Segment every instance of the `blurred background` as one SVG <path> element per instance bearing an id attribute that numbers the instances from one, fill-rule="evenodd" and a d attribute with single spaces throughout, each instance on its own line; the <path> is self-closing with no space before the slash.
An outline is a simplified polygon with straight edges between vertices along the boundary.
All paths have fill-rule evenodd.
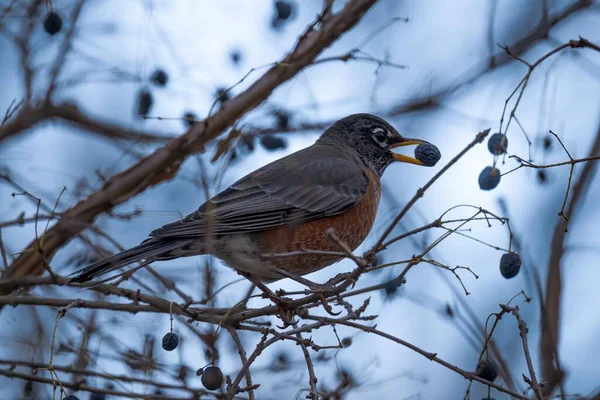
<path id="1" fill-rule="evenodd" d="M 0 0 L 0 121 L 0 215 L 0 233 L 5 251 L 2 280 L 22 250 L 63 212 L 103 187 L 106 181 L 216 111 L 256 81 L 275 62 L 283 58 L 324 6 L 322 0 L 176 0 Z M 423 1 L 379 0 L 359 23 L 320 55 L 318 60 L 278 88 L 261 105 L 235 122 L 235 134 L 229 129 L 202 152 L 187 158 L 171 181 L 154 186 L 96 218 L 92 226 L 62 247 L 50 261 L 54 272 L 64 276 L 102 256 L 140 243 L 152 229 L 180 218 L 248 172 L 310 144 L 336 119 L 365 111 L 382 116 L 406 136 L 424 139 L 438 145 L 443 159 L 433 168 L 393 164 L 384 175 L 382 203 L 373 232 L 356 253 L 366 252 L 414 193 L 483 130 L 498 132 L 505 104 L 532 64 L 559 45 L 581 38 L 600 44 L 600 3 L 593 1 Z M 448 266 L 468 266 L 479 278 L 459 269 L 468 296 L 452 273 L 424 263 L 410 270 L 405 285 L 367 293 L 352 300 L 358 306 L 368 297 L 379 329 L 414 344 L 465 370 L 474 370 L 485 340 L 484 323 L 522 289 L 532 300 L 515 299 L 529 328 L 530 351 L 539 380 L 548 381 L 553 395 L 599 399 L 600 295 L 598 291 L 600 190 L 594 161 L 577 163 L 570 179 L 570 164 L 546 169 L 521 168 L 503 176 L 495 190 L 480 190 L 477 176 L 489 164 L 505 173 L 521 165 L 516 157 L 541 166 L 570 160 L 554 132 L 575 160 L 600 153 L 600 51 L 565 48 L 534 68 L 507 131 L 508 155 L 493 157 L 485 142 L 475 147 L 437 181 L 394 231 L 395 236 L 431 222 L 456 205 L 472 205 L 509 218 L 516 248 L 524 261 L 519 276 L 506 281 L 498 270 L 499 261 L 511 238 L 506 223 L 471 221 L 436 247 L 429 256 Z M 160 339 L 170 329 L 168 314 L 130 313 L 106 310 L 72 309 L 56 330 L 55 362 L 75 370 L 135 376 L 154 382 L 201 388 L 195 370 L 216 359 L 224 373 L 235 377 L 241 366 L 230 336 L 215 334 L 215 325 L 175 319 L 174 328 L 183 340 L 179 348 L 169 354 L 160 348 Z M 339 338 L 352 338 L 350 347 L 313 353 L 319 389 L 345 399 L 429 399 L 486 398 L 488 387 L 470 381 L 404 347 L 371 334 L 337 326 Z M 49 306 L 5 306 L 0 313 L 0 399 L 53 399 L 52 384 L 14 377 L 5 371 L 31 372 L 31 362 L 47 363 L 57 309 Z M 204 256 L 152 264 L 154 271 L 197 301 L 216 307 L 230 307 L 242 299 L 249 285 L 219 261 Z M 308 379 L 304 358 L 298 346 L 285 342 L 269 347 L 251 368 L 259 399 L 305 398 Z M 502 375 L 495 382 L 520 393 L 527 388 L 520 374 L 528 374 L 516 320 L 507 314 L 493 334 L 495 354 L 503 359 Z M 142 383 L 130 383 L 87 374 L 86 385 L 132 393 L 131 398 L 149 398 L 158 391 L 173 398 L 188 398 L 189 392 Z M 377 256 L 380 263 L 404 260 L 421 251 L 445 232 L 438 228 L 399 241 Z M 181 302 L 181 298 L 144 269 L 122 286 Z M 46 298 L 105 299 L 100 293 L 68 287 L 39 286 L 27 293 Z M 398 265 L 363 275 L 357 288 L 388 281 L 405 267 Z M 319 283 L 353 268 L 353 262 L 346 260 L 307 277 Z M 339 344 L 330 326 L 313 332 L 313 340 L 322 346 Z M 558 348 L 550 351 L 541 346 L 544 328 L 557 333 Z M 250 353 L 260 340 L 260 334 L 240 332 L 245 349 Z M 477 211 L 463 206 L 445 215 L 449 219 L 467 218 Z M 271 289 L 299 290 L 302 286 L 286 279 L 270 285 Z M 550 327 L 542 325 L 542 316 L 549 306 L 559 314 Z M 122 399 L 79 391 L 80 399 Z M 76 382 L 83 374 L 59 372 L 60 379 Z M 502 132 L 517 97 L 510 98 Z M 263 307 L 268 301 L 256 299 L 248 307 Z M 346 1 L 334 1 L 333 11 L 341 11 Z M 509 396 L 492 389 L 491 397 L 503 399 Z"/>

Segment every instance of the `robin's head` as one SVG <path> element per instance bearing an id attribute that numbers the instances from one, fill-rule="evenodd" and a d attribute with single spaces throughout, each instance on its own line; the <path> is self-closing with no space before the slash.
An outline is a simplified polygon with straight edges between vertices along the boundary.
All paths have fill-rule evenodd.
<path id="1" fill-rule="evenodd" d="M 324 144 L 340 147 L 340 150 L 355 152 L 365 164 L 381 175 L 389 164 L 396 161 L 424 166 L 425 164 L 417 159 L 393 152 L 392 149 L 402 146 L 415 145 L 428 142 L 422 140 L 405 138 L 400 135 L 394 127 L 381 118 L 370 114 L 354 114 L 341 119 L 336 122 L 323 133 L 318 142 Z"/>

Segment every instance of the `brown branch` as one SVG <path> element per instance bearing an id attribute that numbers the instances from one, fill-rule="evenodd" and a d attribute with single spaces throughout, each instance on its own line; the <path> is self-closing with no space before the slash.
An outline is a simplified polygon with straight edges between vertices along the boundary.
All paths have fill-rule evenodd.
<path id="1" fill-rule="evenodd" d="M 119 125 L 108 122 L 98 120 L 82 111 L 74 104 L 66 103 L 55 105 L 51 103 L 46 103 L 35 108 L 27 107 L 23 108 L 11 121 L 0 128 L 0 141 L 1 141 L 25 132 L 40 123 L 51 120 L 59 120 L 73 125 L 86 133 L 92 133 L 111 140 L 129 140 L 138 142 L 164 144 L 172 137 L 163 134 L 146 132 L 127 129 Z"/>
<path id="2" fill-rule="evenodd" d="M 246 354 L 238 334 L 234 328 L 228 328 L 228 332 L 229 332 L 238 350 L 238 353 L 242 362 L 242 366 L 246 365 L 248 361 Z M 249 368 L 245 372 L 246 383 L 247 387 L 252 388 L 253 386 L 251 375 Z M 254 395 L 254 389 L 248 390 L 249 400 L 254 400 L 255 396 Z"/>
<path id="3" fill-rule="evenodd" d="M 98 393 L 108 395 L 120 396 L 128 398 L 138 399 L 159 400 L 193 400 L 199 398 L 195 395 L 184 397 L 162 396 L 161 395 L 136 393 L 113 390 L 114 389 L 92 387 L 80 382 L 75 382 L 61 381 L 61 387 L 79 391 L 85 391 L 93 393 Z M 9 369 L 0 369 L 0 375 L 10 378 L 14 378 L 48 384 L 56 386 L 55 379 L 42 377 L 38 375 L 23 373 Z M 202 390 L 199 390 L 200 393 L 206 393 Z"/>
<path id="4" fill-rule="evenodd" d="M 531 357 L 528 344 L 527 334 L 529 331 L 527 325 L 520 315 L 519 308 L 518 306 L 512 307 L 505 305 L 500 305 L 504 311 L 509 312 L 513 314 L 517 320 L 518 325 L 520 334 L 522 341 L 524 353 L 530 376 L 529 383 L 535 395 L 537 400 L 544 400 L 544 398 L 540 384 L 538 383 L 535 371 Z"/>
<path id="5" fill-rule="evenodd" d="M 544 395 L 549 396 L 557 386 L 561 384 L 564 374 L 559 364 L 558 348 L 560 325 L 560 315 L 562 288 L 561 264 L 565 249 L 565 240 L 567 233 L 564 228 L 563 220 L 561 219 L 556 223 L 550 246 L 550 254 L 545 293 L 546 297 L 542 304 L 541 317 L 541 336 L 540 347 L 543 377 L 547 384 L 544 388 Z M 573 186 L 571 199 L 568 205 L 566 214 L 572 217 L 575 212 L 583 201 L 586 193 L 594 174 L 597 163 L 587 162 L 584 166 L 577 180 Z M 600 154 L 600 128 L 589 153 L 591 157 Z"/>
<path id="6" fill-rule="evenodd" d="M 64 218 L 91 222 L 99 215 L 126 201 L 150 188 L 174 177 L 183 161 L 192 154 L 203 151 L 206 144 L 215 138 L 245 114 L 258 106 L 279 86 L 289 80 L 314 61 L 318 55 L 344 33 L 358 23 L 366 12 L 375 4 L 377 0 L 351 0 L 338 13 L 321 17 L 311 24 L 300 37 L 292 51 L 280 62 L 272 67 L 246 90 L 230 100 L 213 115 L 202 122 L 195 124 L 187 133 L 172 140 L 128 169 L 114 176 L 99 190 L 64 213 Z M 39 254 L 31 250 L 36 244 L 31 242 L 12 265 L 4 271 L 3 278 L 12 278 L 42 274 L 43 270 Z M 69 224 L 61 220 L 43 236 L 45 254 L 49 259 L 76 234 L 82 231 L 81 225 Z"/>
<path id="7" fill-rule="evenodd" d="M 468 380 L 472 381 L 474 380 L 486 385 L 490 386 L 502 392 L 506 393 L 519 400 L 529 400 L 528 398 L 499 385 L 481 378 L 473 373 L 462 369 L 438 357 L 436 353 L 430 353 L 413 344 L 372 327 L 349 321 L 342 319 L 337 319 L 325 317 L 309 315 L 305 318 L 320 321 L 330 324 L 338 324 L 347 326 L 380 336 L 395 342 L 416 352 L 422 355 L 428 359 L 437 363 L 451 370 L 456 372 Z"/>

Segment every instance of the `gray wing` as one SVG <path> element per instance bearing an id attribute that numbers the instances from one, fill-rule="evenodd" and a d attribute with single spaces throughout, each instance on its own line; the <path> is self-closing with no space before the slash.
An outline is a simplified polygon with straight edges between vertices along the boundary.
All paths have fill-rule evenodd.
<path id="1" fill-rule="evenodd" d="M 267 230 L 291 224 L 295 224 L 342 213 L 358 203 L 367 189 L 368 179 L 355 161 L 340 157 L 332 157 L 330 151 L 314 146 L 271 163 L 241 179 L 202 205 L 198 210 L 179 221 L 164 226 L 152 232 L 149 236 L 157 238 L 197 237 Z"/>

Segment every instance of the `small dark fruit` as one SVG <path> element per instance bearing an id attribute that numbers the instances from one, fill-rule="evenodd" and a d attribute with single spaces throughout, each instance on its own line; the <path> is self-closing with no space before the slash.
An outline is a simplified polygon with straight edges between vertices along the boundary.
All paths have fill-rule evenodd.
<path id="1" fill-rule="evenodd" d="M 344 348 L 350 347 L 352 344 L 353 343 L 352 338 L 348 337 L 346 337 L 342 339 L 341 343 Z"/>
<path id="2" fill-rule="evenodd" d="M 542 184 L 545 184 L 547 180 L 547 176 L 546 172 L 542 169 L 538 169 L 537 172 L 537 177 L 538 181 Z"/>
<path id="3" fill-rule="evenodd" d="M 426 166 L 431 167 L 435 165 L 441 159 L 441 154 L 439 150 L 435 145 L 427 143 L 422 143 L 417 146 L 414 151 L 415 158 L 420 161 Z"/>
<path id="4" fill-rule="evenodd" d="M 476 368 L 475 375 L 487 381 L 492 382 L 497 378 L 498 374 L 498 369 L 496 363 L 490 359 L 485 359 L 487 360 L 482 360 L 478 363 Z"/>
<path id="5" fill-rule="evenodd" d="M 168 77 L 167 73 L 163 70 L 161 69 L 157 69 L 152 74 L 150 79 L 155 85 L 163 87 L 168 83 Z"/>
<path id="6" fill-rule="evenodd" d="M 292 12 L 292 5 L 290 2 L 286 1 L 279 0 L 275 2 L 276 14 L 276 18 L 280 20 L 286 20 L 291 16 Z"/>
<path id="7" fill-rule="evenodd" d="M 276 121 L 276 125 L 277 129 L 283 130 L 287 130 L 289 127 L 290 114 L 286 111 L 280 110 L 275 113 Z"/>
<path id="8" fill-rule="evenodd" d="M 204 387 L 209 390 L 215 390 L 219 389 L 222 385 L 224 379 L 223 374 L 219 367 L 211 366 L 203 369 L 201 380 Z"/>
<path id="9" fill-rule="evenodd" d="M 91 393 L 89 400 L 106 400 L 106 394 L 102 393 Z"/>
<path id="10" fill-rule="evenodd" d="M 263 147 L 268 150 L 274 151 L 275 150 L 281 149 L 285 149 L 287 145 L 286 141 L 284 139 L 271 135 L 261 135 L 260 138 L 260 142 Z"/>
<path id="11" fill-rule="evenodd" d="M 64 396 L 63 400 L 79 400 L 79 398 L 77 396 L 73 395 L 69 395 L 65 397 Z"/>
<path id="12" fill-rule="evenodd" d="M 508 141 L 506 135 L 499 133 L 495 133 L 489 138 L 488 143 L 488 149 L 492 154 L 496 155 L 500 155 L 506 153 L 508 144 Z"/>
<path id="13" fill-rule="evenodd" d="M 480 174 L 478 179 L 479 185 L 482 190 L 491 190 L 497 187 L 500 181 L 501 177 L 501 173 L 499 169 L 489 166 L 484 168 Z"/>
<path id="14" fill-rule="evenodd" d="M 145 116 L 149 113 L 153 103 L 153 98 L 151 92 L 146 89 L 142 89 L 138 94 L 138 101 L 137 114 L 140 116 Z"/>
<path id="15" fill-rule="evenodd" d="M 552 145 L 552 140 L 550 136 L 548 135 L 543 138 L 543 149 L 547 151 L 551 149 Z"/>
<path id="16" fill-rule="evenodd" d="M 230 58 L 232 62 L 234 65 L 238 65 L 241 61 L 242 57 L 242 54 L 240 50 L 233 50 L 230 54 Z"/>
<path id="17" fill-rule="evenodd" d="M 165 334 L 163 338 L 162 339 L 162 348 L 167 351 L 172 351 L 177 348 L 177 347 L 179 343 L 179 339 L 178 335 L 172 332 L 168 332 L 170 333 Z"/>
<path id="18" fill-rule="evenodd" d="M 185 112 L 183 116 L 183 119 L 187 127 L 191 127 L 196 123 L 197 119 L 197 117 L 195 113 L 191 112 L 187 111 L 189 112 Z"/>
<path id="19" fill-rule="evenodd" d="M 46 16 L 44 20 L 44 29 L 48 34 L 53 35 L 59 32 L 62 28 L 63 24 L 62 17 L 57 13 L 51 10 Z"/>
<path id="20" fill-rule="evenodd" d="M 216 90 L 215 95 L 218 101 L 222 104 L 230 100 L 230 95 L 227 89 L 221 87 Z"/>
<path id="21" fill-rule="evenodd" d="M 513 278 L 519 273 L 522 262 L 520 256 L 516 253 L 506 253 L 502 255 L 500 262 L 500 271 L 503 277 L 507 279 Z"/>

